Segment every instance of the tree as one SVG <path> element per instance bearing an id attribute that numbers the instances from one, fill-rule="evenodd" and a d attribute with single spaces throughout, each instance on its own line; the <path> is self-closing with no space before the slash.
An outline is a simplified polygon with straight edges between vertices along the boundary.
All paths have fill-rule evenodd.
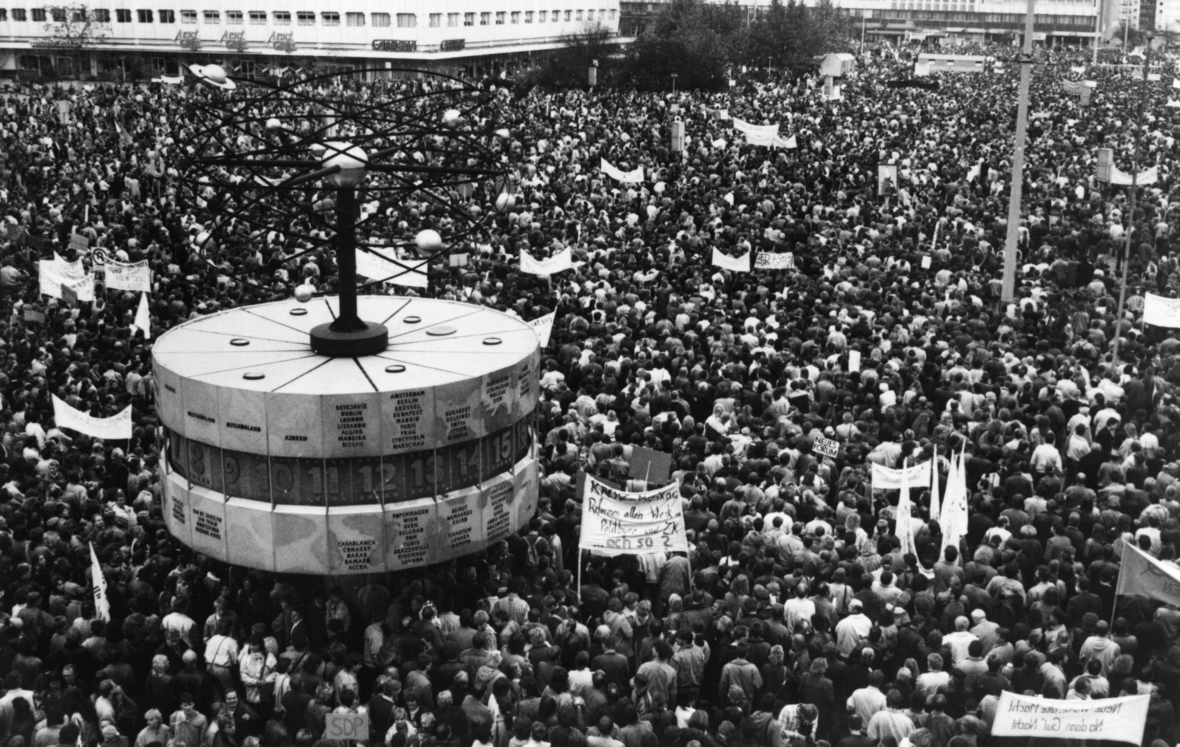
<path id="1" fill-rule="evenodd" d="M 84 56 L 107 40 L 109 28 L 109 11 L 96 11 L 82 4 L 65 6 L 50 6 L 46 9 L 50 20 L 45 25 L 46 38 L 33 45 L 66 53 L 72 61 L 75 74 L 81 75 L 81 61 Z"/>
<path id="2" fill-rule="evenodd" d="M 561 46 L 538 73 L 537 83 L 548 88 L 587 88 L 589 68 L 593 65 L 598 65 L 599 85 L 603 85 L 607 79 L 613 77 L 614 56 L 618 48 L 613 32 L 606 26 L 596 23 L 585 27 L 582 31 L 561 36 Z"/>
<path id="3" fill-rule="evenodd" d="M 725 69 L 739 57 L 746 35 L 742 25 L 742 11 L 738 6 L 706 3 L 701 0 L 673 0 L 657 16 L 653 25 L 639 37 L 629 50 L 627 65 L 629 82 L 637 88 L 663 90 L 673 87 L 673 75 L 677 76 L 676 87 L 682 90 L 724 90 L 728 76 Z"/>

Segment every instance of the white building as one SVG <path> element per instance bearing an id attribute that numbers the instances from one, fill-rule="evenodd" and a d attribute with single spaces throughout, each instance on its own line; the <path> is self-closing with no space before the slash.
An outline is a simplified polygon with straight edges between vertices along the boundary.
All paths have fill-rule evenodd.
<path id="1" fill-rule="evenodd" d="M 244 76 L 313 62 L 354 67 L 417 68 L 477 74 L 495 73 L 510 61 L 561 47 L 563 37 L 600 24 L 618 33 L 619 0 L 439 0 L 399 0 L 395 3 L 359 0 L 326 3 L 309 0 L 93 0 L 56 13 L 38 0 L 0 0 L 0 71 L 71 70 L 78 56 L 84 74 L 121 74 L 131 67 L 147 77 L 176 73 L 181 64 L 216 61 Z M 61 48 L 63 36 L 74 35 L 86 24 L 81 9 L 87 7 L 91 21 L 91 41 L 79 55 Z"/>

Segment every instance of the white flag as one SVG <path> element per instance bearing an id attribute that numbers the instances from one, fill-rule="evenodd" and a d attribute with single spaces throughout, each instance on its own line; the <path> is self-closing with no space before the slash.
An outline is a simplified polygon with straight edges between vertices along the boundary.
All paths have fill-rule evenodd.
<path id="1" fill-rule="evenodd" d="M 939 520 L 940 511 L 939 498 L 939 475 L 937 449 L 931 462 L 931 496 L 929 510 L 929 517 L 931 521 L 935 521 Z"/>
<path id="2" fill-rule="evenodd" d="M 392 284 L 411 287 L 427 288 L 429 260 L 413 261 L 405 261 L 389 258 L 375 251 L 363 251 L 357 250 L 356 255 L 357 272 L 370 280 L 378 280 L 385 284 Z"/>
<path id="3" fill-rule="evenodd" d="M 110 606 L 107 594 L 107 583 L 92 543 L 89 544 L 92 564 L 91 570 L 96 616 L 102 620 L 110 622 Z"/>
<path id="4" fill-rule="evenodd" d="M 555 323 L 556 311 L 532 321 L 529 324 L 538 336 L 542 348 L 548 347 L 552 330 Z"/>
<path id="5" fill-rule="evenodd" d="M 141 293 L 140 300 L 133 324 L 132 326 L 139 329 L 143 332 L 145 339 L 151 339 L 150 316 L 146 293 Z"/>

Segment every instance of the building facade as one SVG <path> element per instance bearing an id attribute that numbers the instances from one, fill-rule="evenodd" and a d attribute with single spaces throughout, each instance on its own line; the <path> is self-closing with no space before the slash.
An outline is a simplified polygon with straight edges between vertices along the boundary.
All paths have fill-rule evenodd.
<path id="1" fill-rule="evenodd" d="M 600 25 L 618 33 L 620 0 L 502 0 L 501 4 L 484 0 L 400 0 L 394 3 L 361 0 L 325 4 L 308 0 L 93 0 L 85 5 L 37 6 L 38 0 L 0 0 L 0 69 L 10 75 L 17 71 L 72 73 L 77 67 L 84 76 L 127 75 L 129 70 L 146 77 L 176 74 L 185 64 L 217 62 L 240 75 L 270 74 L 304 66 L 426 69 L 469 74 L 494 74 L 517 63 L 560 47 L 563 37 Z"/>

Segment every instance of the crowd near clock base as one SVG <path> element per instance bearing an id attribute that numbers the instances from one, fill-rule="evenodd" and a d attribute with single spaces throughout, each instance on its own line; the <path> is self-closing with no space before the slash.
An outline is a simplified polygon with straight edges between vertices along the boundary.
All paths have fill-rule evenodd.
<path id="1" fill-rule="evenodd" d="M 378 296 L 358 298 L 361 316 L 386 326 L 390 340 L 382 352 L 354 357 L 328 357 L 313 351 L 308 332 L 336 317 L 337 298 L 317 298 L 305 304 L 292 300 L 232 310 L 194 320 L 168 331 L 153 346 L 153 365 L 159 381 L 158 408 L 167 441 L 161 457 L 165 521 L 173 537 L 199 553 L 236 565 L 274 572 L 329 576 L 385 573 L 435 564 L 482 550 L 523 527 L 535 513 L 539 487 L 532 415 L 538 399 L 539 342 L 533 328 L 518 319 L 486 308 L 445 301 Z"/>

